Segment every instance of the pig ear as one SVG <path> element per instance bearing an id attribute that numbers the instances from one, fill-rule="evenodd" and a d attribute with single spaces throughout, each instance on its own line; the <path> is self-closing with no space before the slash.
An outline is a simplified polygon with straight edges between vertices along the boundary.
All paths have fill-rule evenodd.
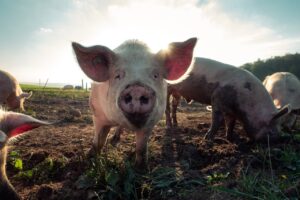
<path id="1" fill-rule="evenodd" d="M 21 114 L 13 112 L 6 112 L 4 115 L 4 117 L 1 122 L 1 125 L 2 129 L 6 134 L 8 138 L 10 138 L 16 136 L 25 132 L 36 128 L 43 125 L 50 125 L 50 123 L 44 121 L 38 120 L 34 118 L 24 114 Z"/>
<path id="2" fill-rule="evenodd" d="M 288 105 L 290 104 L 286 105 L 280 109 L 279 110 L 273 117 L 271 120 L 271 122 L 273 122 L 277 120 L 285 115 L 290 113 L 291 111 L 290 105 Z"/>
<path id="3" fill-rule="evenodd" d="M 190 65 L 192 61 L 193 55 L 193 51 L 197 41 L 197 38 L 191 38 L 183 42 L 176 42 L 169 44 L 168 48 L 169 49 L 158 52 L 158 56 L 162 59 L 167 72 L 165 78 L 168 80 L 176 80 L 178 79 L 186 72 Z"/>
<path id="4" fill-rule="evenodd" d="M 20 99 L 23 98 L 29 99 L 32 95 L 32 91 L 28 92 L 30 93 L 24 92 L 19 96 Z"/>
<path id="5" fill-rule="evenodd" d="M 81 68 L 88 77 L 97 82 L 101 82 L 105 81 L 109 79 L 109 67 L 112 63 L 115 58 L 115 53 L 108 48 L 103 46 L 101 46 L 83 47 L 83 46 L 77 43 L 73 42 L 72 45 L 79 64 Z"/>

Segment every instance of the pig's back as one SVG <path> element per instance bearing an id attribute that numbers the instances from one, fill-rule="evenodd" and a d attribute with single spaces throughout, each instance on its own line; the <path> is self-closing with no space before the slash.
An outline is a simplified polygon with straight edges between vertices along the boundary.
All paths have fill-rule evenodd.
<path id="1" fill-rule="evenodd" d="M 200 58 L 195 61 L 195 77 L 206 77 L 208 83 L 214 83 L 213 90 L 208 90 L 208 94 L 213 95 L 216 89 L 221 90 L 227 90 L 228 88 L 236 94 L 236 96 L 234 100 L 239 108 L 245 112 L 249 114 L 251 119 L 259 118 L 259 116 L 266 119 L 270 118 L 269 114 L 276 111 L 275 107 L 271 98 L 271 97 L 265 88 L 260 80 L 250 72 L 246 70 L 236 67 L 211 60 Z M 208 84 L 206 87 L 210 85 Z"/>
<path id="2" fill-rule="evenodd" d="M 227 64 L 216 61 L 210 59 L 202 58 L 196 58 L 194 64 L 194 68 L 191 73 L 191 76 L 200 77 L 205 77 L 206 81 L 209 83 L 217 83 L 221 86 L 223 86 L 229 84 L 239 84 L 245 81 L 249 81 L 257 83 L 261 83 L 262 82 L 258 79 L 251 73 L 243 69 Z"/>
<path id="3" fill-rule="evenodd" d="M 242 92 L 241 90 L 246 90 L 245 92 L 249 92 L 249 89 L 254 91 L 256 87 L 262 87 L 261 82 L 249 72 L 239 68 L 233 66 L 209 59 L 203 58 L 195 58 L 193 65 L 193 68 L 187 78 L 181 82 L 170 86 L 178 89 L 181 95 L 186 98 L 192 99 L 201 103 L 207 104 L 211 104 L 211 96 L 216 89 L 227 86 L 233 86 L 237 91 Z"/>

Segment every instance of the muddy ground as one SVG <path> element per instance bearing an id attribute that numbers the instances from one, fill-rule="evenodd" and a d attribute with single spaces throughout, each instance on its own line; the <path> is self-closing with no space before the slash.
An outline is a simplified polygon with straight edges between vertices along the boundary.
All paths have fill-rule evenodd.
<path id="1" fill-rule="evenodd" d="M 7 171 L 10 180 L 23 199 L 97 199 L 91 192 L 91 190 L 78 187 L 77 181 L 81 175 L 85 173 L 89 165 L 87 154 L 91 146 L 93 135 L 93 126 L 87 98 L 79 99 L 71 99 L 47 96 L 43 98 L 33 98 L 25 103 L 28 113 L 40 119 L 51 121 L 61 121 L 56 125 L 41 127 L 30 132 L 10 144 L 10 151 Z M 256 160 L 254 151 L 258 146 L 250 142 L 239 124 L 236 128 L 234 141 L 230 142 L 225 139 L 224 128 L 220 130 L 212 143 L 202 139 L 210 125 L 211 113 L 199 104 L 186 105 L 183 103 L 179 110 L 178 117 L 179 127 L 171 130 L 166 130 L 164 120 L 160 121 L 153 131 L 149 144 L 149 171 L 159 167 L 166 167 L 175 169 L 185 180 L 194 179 L 207 180 L 204 178 L 217 173 L 225 175 L 225 181 L 215 183 L 231 188 L 236 186 L 243 173 L 249 169 L 256 169 L 263 165 Z M 200 184 L 183 191 L 178 184 L 174 187 L 170 186 L 166 191 L 152 189 L 152 194 L 147 194 L 147 199 L 244 199 L 240 197 L 235 197 L 225 193 L 208 189 L 206 181 L 205 185 Z M 121 158 L 134 158 L 134 134 L 127 130 L 121 137 L 120 143 L 115 147 L 116 153 Z M 19 157 L 23 162 L 23 168 L 21 172 L 14 167 L 13 163 L 14 157 Z M 291 141 L 290 145 L 300 145 Z M 25 173 L 32 173 L 33 170 L 34 175 Z"/>

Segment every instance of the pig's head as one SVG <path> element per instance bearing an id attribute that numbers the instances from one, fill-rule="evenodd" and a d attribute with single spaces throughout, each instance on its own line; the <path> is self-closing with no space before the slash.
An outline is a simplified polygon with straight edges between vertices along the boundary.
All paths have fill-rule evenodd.
<path id="1" fill-rule="evenodd" d="M 25 99 L 29 99 L 32 95 L 32 94 L 31 90 L 29 93 L 25 92 L 22 91 L 20 87 L 19 90 L 15 93 L 17 94 L 13 94 L 8 97 L 7 102 L 8 107 L 14 110 L 15 109 L 21 109 L 19 110 L 23 111 L 25 110 L 24 107 L 24 103 Z"/>
<path id="2" fill-rule="evenodd" d="M 79 65 L 88 77 L 97 82 L 106 82 L 109 86 L 107 97 L 109 102 L 113 102 L 108 106 L 111 106 L 110 110 L 113 116 L 112 118 L 120 123 L 125 124 L 130 128 L 135 129 L 141 129 L 155 124 L 163 115 L 166 103 L 166 99 L 167 85 L 165 80 L 178 80 L 187 70 L 191 63 L 193 55 L 193 50 L 197 40 L 196 38 L 192 38 L 183 42 L 171 43 L 168 49 L 160 51 L 155 54 L 151 53 L 148 47 L 144 44 L 138 41 L 127 41 L 115 49 L 111 50 L 104 46 L 100 46 L 84 47 L 77 43 L 72 43 Z"/>
<path id="3" fill-rule="evenodd" d="M 291 109 L 289 105 L 287 105 L 285 106 L 271 114 L 270 119 L 265 122 L 259 122 L 262 123 L 259 128 L 256 129 L 256 134 L 254 134 L 254 139 L 257 141 L 267 141 L 267 140 L 269 136 L 270 141 L 276 141 L 279 137 L 281 130 L 281 125 L 280 127 L 281 121 L 281 120 L 291 112 Z"/>
<path id="4" fill-rule="evenodd" d="M 27 115 L 13 112 L 7 112 L 0 109 L 0 150 L 2 149 L 9 140 L 10 139 L 19 135 L 25 132 L 36 128 L 42 125 L 49 125 L 49 123 L 47 122 L 41 121 Z"/>

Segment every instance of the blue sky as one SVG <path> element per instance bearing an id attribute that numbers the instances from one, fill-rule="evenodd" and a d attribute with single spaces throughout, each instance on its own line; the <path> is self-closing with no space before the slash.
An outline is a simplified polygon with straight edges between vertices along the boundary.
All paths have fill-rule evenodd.
<path id="1" fill-rule="evenodd" d="M 248 62 L 288 53 L 300 52 L 300 1 L 296 0 L 285 1 L 281 0 L 188 0 L 97 0 L 50 0 L 46 1 L 34 0 L 0 0 L 0 67 L 14 75 L 21 82 L 32 82 L 45 81 L 80 84 L 82 78 L 89 80 L 80 70 L 74 58 L 70 43 L 76 41 L 86 45 L 101 44 L 113 49 L 127 39 L 139 39 L 145 42 L 155 51 L 165 47 L 169 42 L 186 40 L 190 37 L 198 37 L 198 43 L 195 50 L 195 56 L 206 57 L 238 66 Z"/>
<path id="2" fill-rule="evenodd" d="M 236 17 L 245 20 L 257 21 L 257 23 L 274 28 L 277 32 L 283 36 L 288 37 L 295 37 L 300 35 L 300 27 L 299 23 L 300 11 L 299 13 L 300 5 L 300 0 L 290 0 L 286 1 L 282 0 L 229 0 L 221 0 L 220 3 L 225 12 L 230 13 L 234 17 Z"/>

